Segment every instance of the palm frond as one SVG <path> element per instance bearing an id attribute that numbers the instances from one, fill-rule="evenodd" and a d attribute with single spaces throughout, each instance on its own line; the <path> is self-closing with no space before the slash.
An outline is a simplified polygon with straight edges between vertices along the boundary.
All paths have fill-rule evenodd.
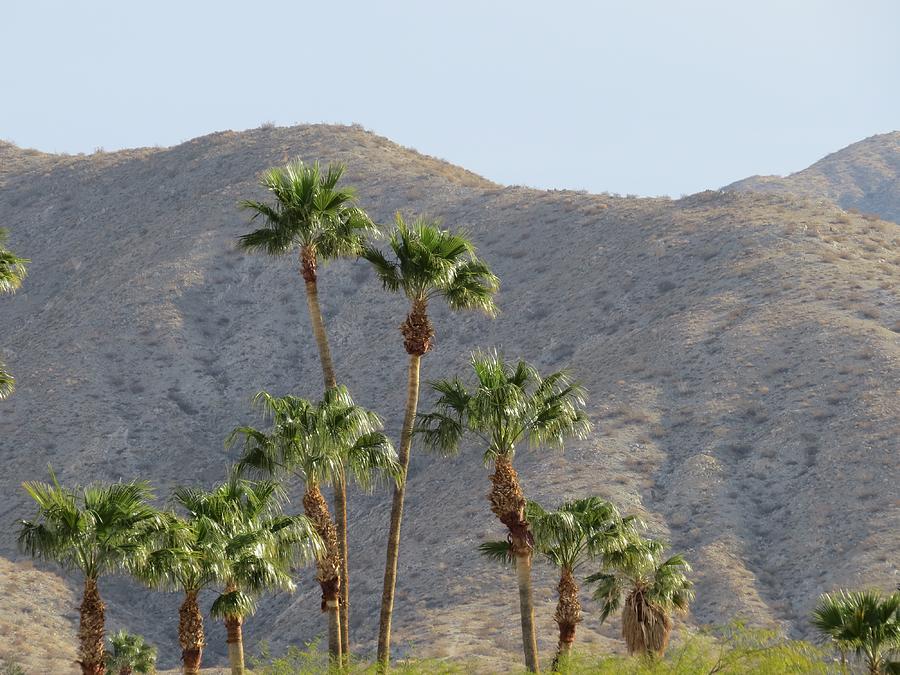
<path id="1" fill-rule="evenodd" d="M 491 541 L 480 544 L 478 548 L 480 554 L 492 561 L 510 565 L 513 563 L 513 556 L 511 546 L 509 542 L 503 540 L 501 541 Z"/>

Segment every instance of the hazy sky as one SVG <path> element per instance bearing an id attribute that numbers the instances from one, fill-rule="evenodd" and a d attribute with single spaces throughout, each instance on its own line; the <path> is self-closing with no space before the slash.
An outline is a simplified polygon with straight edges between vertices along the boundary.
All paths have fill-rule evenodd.
<path id="1" fill-rule="evenodd" d="M 5 0 L 0 7 L 0 138 L 48 151 L 78 152 L 146 145 L 170 145 L 217 130 L 313 122 L 359 123 L 402 144 L 447 159 L 502 183 L 656 195 L 694 192 L 758 173 L 788 173 L 865 136 L 900 129 L 900 2 L 894 0 L 763 0 L 570 2 L 545 1 L 293 2 L 116 2 Z"/>

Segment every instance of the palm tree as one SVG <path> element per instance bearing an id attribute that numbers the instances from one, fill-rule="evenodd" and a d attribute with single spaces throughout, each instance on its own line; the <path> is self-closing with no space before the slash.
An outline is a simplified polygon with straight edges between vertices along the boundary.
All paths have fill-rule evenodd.
<path id="1" fill-rule="evenodd" d="M 286 494 L 279 484 L 273 481 L 249 481 L 238 477 L 233 470 L 227 481 L 208 491 L 191 488 L 178 488 L 175 492 L 175 500 L 186 509 L 192 519 L 205 519 L 215 524 L 222 542 L 217 580 L 225 586 L 211 606 L 211 615 L 223 619 L 226 626 L 229 658 L 233 675 L 244 675 L 243 636 L 242 625 L 245 618 L 255 612 L 257 595 L 272 590 L 294 591 L 294 584 L 291 575 L 291 566 L 305 564 L 321 553 L 322 543 L 307 517 L 282 515 L 281 508 L 286 501 Z"/>
<path id="2" fill-rule="evenodd" d="M 864 659 L 868 672 L 873 675 L 892 672 L 897 666 L 889 660 L 892 652 L 900 649 L 900 590 L 886 596 L 875 590 L 849 592 L 842 590 L 836 593 L 822 595 L 813 613 L 812 622 L 815 628 L 837 645 L 842 654 L 851 650 Z"/>
<path id="3" fill-rule="evenodd" d="M 7 293 L 14 293 L 20 286 L 26 275 L 26 265 L 31 261 L 18 257 L 4 247 L 8 235 L 6 229 L 0 228 L 0 294 Z M 0 360 L 0 401 L 12 394 L 15 384 L 13 376 L 5 369 L 4 364 Z"/>
<path id="4" fill-rule="evenodd" d="M 132 673 L 154 673 L 157 654 L 157 649 L 146 642 L 142 636 L 129 633 L 123 629 L 109 637 L 110 648 L 107 654 L 107 667 L 112 672 L 116 672 L 120 675 L 132 675 Z"/>
<path id="5" fill-rule="evenodd" d="M 638 653 L 649 656 L 662 655 L 668 644 L 673 624 L 671 614 L 675 612 L 685 612 L 694 596 L 692 583 L 685 575 L 692 569 L 680 554 L 663 559 L 665 545 L 659 541 L 634 537 L 623 549 L 608 552 L 603 556 L 601 571 L 588 577 L 587 582 L 597 584 L 593 598 L 601 603 L 600 619 L 601 623 L 622 606 L 622 634 L 630 654 Z"/>
<path id="6" fill-rule="evenodd" d="M 420 217 L 408 225 L 399 213 L 395 217 L 396 227 L 388 239 L 394 258 L 389 260 L 380 250 L 368 248 L 363 255 L 371 263 L 386 290 L 403 293 L 410 302 L 410 310 L 400 329 L 409 359 L 406 409 L 401 435 L 400 452 L 403 479 L 394 487 L 381 607 L 377 660 L 381 668 L 387 668 L 390 657 L 391 624 L 399 554 L 401 523 L 414 422 L 418 400 L 420 360 L 432 347 L 434 331 L 427 312 L 429 301 L 442 297 L 452 310 L 480 310 L 491 316 L 497 311 L 493 298 L 499 283 L 486 264 L 476 257 L 474 245 L 464 236 L 440 229 L 438 221 Z"/>
<path id="7" fill-rule="evenodd" d="M 421 415 L 417 430 L 423 435 L 425 444 L 444 453 L 457 452 L 462 436 L 471 435 L 478 439 L 485 449 L 483 461 L 494 465 L 494 472 L 490 477 L 492 487 L 489 497 L 492 512 L 507 528 L 509 545 L 515 562 L 519 591 L 521 621 L 526 667 L 534 673 L 539 669 L 530 573 L 534 547 L 534 538 L 526 512 L 526 501 L 512 464 L 517 448 L 524 442 L 535 448 L 540 446 L 561 447 L 568 438 L 585 438 L 591 428 L 584 411 L 584 392 L 563 370 L 543 377 L 527 362 L 506 363 L 498 353 L 475 352 L 470 360 L 477 380 L 471 391 L 457 378 L 431 383 L 439 395 L 433 414 Z"/>
<path id="8" fill-rule="evenodd" d="M 613 504 L 598 497 L 590 497 L 566 502 L 556 511 L 547 511 L 535 501 L 527 500 L 525 515 L 534 536 L 535 548 L 549 563 L 560 570 L 560 578 L 557 588 L 559 598 L 554 617 L 559 627 L 558 651 L 552 666 L 554 671 L 570 656 L 577 626 L 582 620 L 578 583 L 575 574 L 584 564 L 600 556 L 623 549 L 634 535 L 635 519 L 631 516 L 623 518 Z M 479 550 L 488 557 L 513 563 L 510 541 L 483 543 Z"/>
<path id="9" fill-rule="evenodd" d="M 260 185 L 273 195 L 275 201 L 273 205 L 246 199 L 239 204 L 252 212 L 252 220 L 262 216 L 264 226 L 239 238 L 239 247 L 251 251 L 260 251 L 273 256 L 286 255 L 298 250 L 300 273 L 305 283 L 307 305 L 315 339 L 317 343 L 326 391 L 337 384 L 333 363 L 318 299 L 317 272 L 318 263 L 341 258 L 355 258 L 362 254 L 368 236 L 377 234 L 377 228 L 368 216 L 355 205 L 355 193 L 351 188 L 337 186 L 344 172 L 343 164 L 331 164 L 323 172 L 318 163 L 307 165 L 298 160 L 282 168 L 271 168 L 261 176 Z M 341 579 L 341 631 L 344 647 L 349 647 L 349 598 L 346 481 L 345 476 L 335 476 L 334 487 L 338 542 L 342 560 Z"/>
<path id="10" fill-rule="evenodd" d="M 80 607 L 79 658 L 82 673 L 86 675 L 104 675 L 106 666 L 104 642 L 105 610 L 98 588 L 99 578 L 136 563 L 163 522 L 159 513 L 148 503 L 153 496 L 148 484 L 141 481 L 105 485 L 97 484 L 71 489 L 62 487 L 51 470 L 51 483 L 25 482 L 22 486 L 38 506 L 37 520 L 22 520 L 18 536 L 19 545 L 23 551 L 34 557 L 55 562 L 70 570 L 77 570 L 84 576 L 84 592 Z"/>
<path id="11" fill-rule="evenodd" d="M 397 478 L 401 474 L 396 453 L 386 436 L 380 432 L 382 422 L 376 414 L 354 404 L 346 388 L 337 386 L 326 391 L 322 401 L 315 404 L 295 396 L 275 397 L 263 391 L 254 399 L 273 423 L 268 433 L 246 426 L 235 429 L 229 438 L 229 444 L 243 437 L 244 453 L 238 466 L 240 470 L 252 470 L 271 477 L 293 476 L 304 486 L 303 507 L 324 545 L 324 553 L 318 560 L 317 579 L 322 590 L 322 611 L 328 613 L 329 629 L 328 633 L 329 653 L 334 661 L 343 658 L 339 610 L 341 557 L 335 525 L 319 486 L 349 473 L 364 489 L 370 489 L 382 478 Z"/>
<path id="12" fill-rule="evenodd" d="M 182 665 L 184 675 L 199 674 L 205 640 L 203 618 L 198 601 L 199 592 L 217 582 L 222 576 L 225 541 L 220 529 L 216 523 L 205 517 L 186 518 L 175 514 L 166 514 L 166 526 L 156 546 L 134 571 L 134 575 L 152 587 L 183 592 L 184 598 L 179 609 L 179 637 Z"/>

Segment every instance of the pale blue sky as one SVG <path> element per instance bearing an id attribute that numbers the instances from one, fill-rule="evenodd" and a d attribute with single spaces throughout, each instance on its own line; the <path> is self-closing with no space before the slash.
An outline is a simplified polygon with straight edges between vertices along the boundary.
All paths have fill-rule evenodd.
<path id="1" fill-rule="evenodd" d="M 80 152 L 146 145 L 170 145 L 217 130 L 253 128 L 268 120 L 280 125 L 308 122 L 359 123 L 400 143 L 446 159 L 503 183 L 655 195 L 695 192 L 757 173 L 783 173 L 799 170 L 824 155 L 867 136 L 900 128 L 900 3 L 894 0 L 588 1 L 308 2 L 93 2 L 6 0 L 0 7 L 0 138 L 48 151 Z"/>

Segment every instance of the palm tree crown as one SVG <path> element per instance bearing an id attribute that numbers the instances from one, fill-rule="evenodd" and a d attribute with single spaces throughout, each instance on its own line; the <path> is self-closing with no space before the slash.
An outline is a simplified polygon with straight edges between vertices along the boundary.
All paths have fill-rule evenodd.
<path id="1" fill-rule="evenodd" d="M 606 552 L 602 559 L 601 571 L 588 577 L 587 583 L 597 583 L 593 598 L 601 603 L 600 619 L 602 623 L 624 603 L 622 632 L 630 653 L 662 654 L 667 646 L 672 627 L 670 614 L 674 611 L 685 612 L 694 596 L 693 585 L 686 575 L 692 569 L 680 553 L 664 559 L 665 544 L 655 540 L 633 537 L 627 545 L 619 549 Z"/>
<path id="2" fill-rule="evenodd" d="M 39 518 L 35 521 L 22 521 L 18 539 L 21 548 L 34 557 L 57 562 L 65 568 L 80 570 L 86 577 L 95 579 L 104 574 L 119 571 L 122 566 L 133 564 L 144 552 L 146 546 L 163 526 L 163 516 L 148 503 L 154 497 L 148 483 L 141 481 L 104 485 L 98 484 L 72 489 L 62 487 L 51 472 L 51 483 L 29 481 L 22 485 L 38 506 Z"/>
<path id="3" fill-rule="evenodd" d="M 490 315 L 497 312 L 493 297 L 499 287 L 499 281 L 486 264 L 475 256 L 475 248 L 466 236 L 441 229 L 438 221 L 419 216 L 408 224 L 398 212 L 395 217 L 396 225 L 389 238 L 389 245 L 394 257 L 393 261 L 378 250 L 370 247 L 362 254 L 373 266 L 384 287 L 393 292 L 402 292 L 412 303 L 411 312 L 402 328 L 408 353 L 422 355 L 429 351 L 434 333 L 426 313 L 428 300 L 442 296 L 452 310 L 480 310 Z"/>
<path id="4" fill-rule="evenodd" d="M 259 201 L 245 200 L 240 202 L 240 207 L 253 211 L 252 220 L 261 217 L 265 221 L 262 227 L 239 238 L 239 246 L 247 250 L 258 250 L 271 255 L 284 255 L 300 247 L 304 278 L 308 281 L 315 279 L 317 260 L 328 260 L 344 257 L 356 257 L 362 253 L 367 236 L 377 233 L 377 229 L 365 212 L 355 206 L 355 192 L 349 188 L 339 188 L 338 184 L 345 170 L 342 164 L 331 164 L 323 171 L 318 162 L 309 165 L 298 160 L 280 168 L 273 168 L 264 172 L 259 184 L 273 195 L 275 202 L 271 205 Z"/>
<path id="5" fill-rule="evenodd" d="M 477 381 L 471 390 L 458 378 L 433 382 L 432 387 L 440 394 L 433 413 L 420 415 L 416 429 L 428 446 L 446 453 L 456 453 L 463 435 L 470 434 L 481 440 L 485 448 L 484 460 L 486 464 L 501 457 L 511 460 L 519 444 L 524 441 L 533 447 L 561 447 L 568 438 L 585 438 L 592 427 L 583 410 L 585 402 L 583 387 L 573 382 L 567 372 L 561 370 L 543 378 L 532 365 L 520 360 L 514 365 L 505 361 L 497 352 L 474 352 L 470 361 Z"/>
<path id="6" fill-rule="evenodd" d="M 0 227 L 0 294 L 15 292 L 20 286 L 26 275 L 26 264 L 31 261 L 15 255 L 4 247 L 7 237 L 7 231 Z M 13 393 L 15 386 L 15 378 L 5 369 L 4 364 L 0 361 L 0 401 Z"/>
<path id="7" fill-rule="evenodd" d="M 133 673 L 154 673 L 157 654 L 157 649 L 146 642 L 142 636 L 129 633 L 123 629 L 109 637 L 110 648 L 107 654 L 107 666 L 109 670 L 123 675 Z"/>
<path id="8" fill-rule="evenodd" d="M 886 596 L 877 591 L 869 590 L 851 592 L 843 591 L 822 595 L 813 613 L 812 623 L 824 635 L 833 640 L 842 651 L 853 651 L 864 659 L 869 672 L 874 675 L 885 672 L 889 664 L 888 659 L 892 651 L 900 649 L 900 590 Z"/>
<path id="9" fill-rule="evenodd" d="M 4 247 L 8 236 L 7 232 L 4 228 L 0 228 L 0 294 L 5 293 L 12 293 L 19 288 L 27 273 L 26 265 L 31 261 L 24 258 L 20 258 Z"/>
<path id="10" fill-rule="evenodd" d="M 267 433 L 247 426 L 235 428 L 228 440 L 231 444 L 240 437 L 244 437 L 244 453 L 238 466 L 240 470 L 252 470 L 270 476 L 293 474 L 305 482 L 320 483 L 333 481 L 346 472 L 364 489 L 372 489 L 381 479 L 394 478 L 399 474 L 396 453 L 387 437 L 380 431 L 382 424 L 378 415 L 355 404 L 345 386 L 338 386 L 325 392 L 322 400 L 316 403 L 294 396 L 276 397 L 262 391 L 254 401 L 272 422 L 272 429 Z"/>

